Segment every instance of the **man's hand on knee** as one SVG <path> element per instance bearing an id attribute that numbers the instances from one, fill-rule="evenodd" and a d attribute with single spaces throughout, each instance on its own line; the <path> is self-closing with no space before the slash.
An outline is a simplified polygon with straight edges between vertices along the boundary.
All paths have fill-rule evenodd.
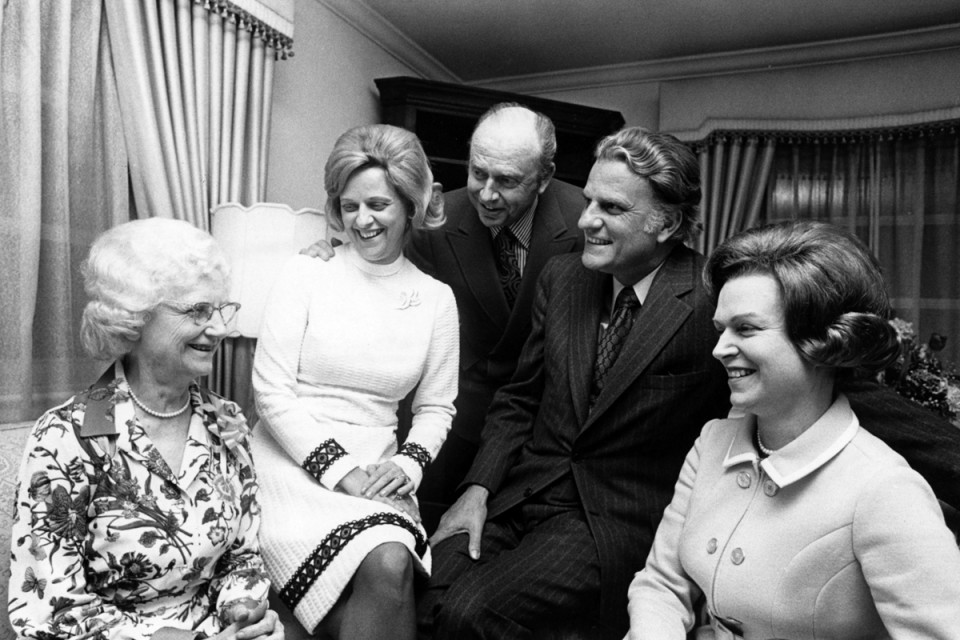
<path id="1" fill-rule="evenodd" d="M 479 485 L 470 485 L 452 506 L 443 515 L 436 531 L 430 541 L 432 545 L 436 545 L 443 540 L 457 534 L 464 533 L 468 535 L 468 548 L 471 559 L 477 560 L 480 556 L 480 546 L 483 527 L 487 513 L 487 500 L 489 492 L 486 488 Z"/>
<path id="2" fill-rule="evenodd" d="M 311 245 L 305 248 L 300 250 L 300 254 L 315 258 L 319 258 L 325 261 L 329 261 L 335 254 L 335 250 L 333 245 L 324 239 L 320 239 Z"/>

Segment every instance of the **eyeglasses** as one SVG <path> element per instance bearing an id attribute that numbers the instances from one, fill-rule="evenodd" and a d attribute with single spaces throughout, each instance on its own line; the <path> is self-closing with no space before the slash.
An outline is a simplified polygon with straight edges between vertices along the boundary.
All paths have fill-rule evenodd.
<path id="1" fill-rule="evenodd" d="M 172 309 L 178 313 L 185 315 L 198 326 L 202 326 L 210 322 L 213 316 L 214 312 L 218 312 L 225 326 L 229 326 L 234 319 L 238 311 L 241 307 L 241 304 L 236 302 L 228 302 L 224 303 L 219 306 L 215 306 L 211 303 L 207 302 L 200 302 L 190 305 L 164 302 L 164 306 Z"/>

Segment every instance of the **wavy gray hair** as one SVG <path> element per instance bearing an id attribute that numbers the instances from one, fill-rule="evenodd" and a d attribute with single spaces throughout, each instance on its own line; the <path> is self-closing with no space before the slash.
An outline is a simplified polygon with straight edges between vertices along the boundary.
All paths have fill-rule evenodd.
<path id="1" fill-rule="evenodd" d="M 229 288 L 230 269 L 226 256 L 211 235 L 184 221 L 162 218 L 149 218 L 124 223 L 110 229 L 97 238 L 91 247 L 89 256 L 82 266 L 85 290 L 90 299 L 83 312 L 80 335 L 83 346 L 91 356 L 100 359 L 116 359 L 128 353 L 140 338 L 142 329 L 157 306 L 164 300 L 175 300 L 189 293 L 201 282 L 212 282 L 221 287 L 225 295 Z"/>

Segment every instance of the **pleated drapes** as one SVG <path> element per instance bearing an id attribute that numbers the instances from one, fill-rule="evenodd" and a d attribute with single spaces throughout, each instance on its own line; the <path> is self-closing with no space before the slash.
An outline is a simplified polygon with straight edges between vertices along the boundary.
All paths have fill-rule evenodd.
<path id="1" fill-rule="evenodd" d="M 774 137 L 762 138 L 755 134 L 724 133 L 713 137 L 698 146 L 703 194 L 701 207 L 704 229 L 698 239 L 698 249 L 707 256 L 722 240 L 740 231 L 756 225 L 759 219 L 772 164 L 776 141 Z"/>
<path id="2" fill-rule="evenodd" d="M 960 120 L 946 120 L 887 128 L 837 131 L 784 131 L 780 130 L 716 131 L 695 146 L 700 159 L 703 194 L 702 206 L 704 225 L 698 248 L 707 255 L 724 239 L 744 229 L 771 222 L 796 219 L 825 220 L 849 230 L 863 240 L 881 261 L 897 316 L 912 322 L 923 342 L 934 332 L 948 337 L 943 356 L 950 362 L 960 363 L 960 225 Z"/>
<path id="3" fill-rule="evenodd" d="M 64 2 L 60 0 L 0 2 L 0 240 L 0 402 L 0 422 L 35 420 L 45 409 L 60 403 L 95 379 L 103 365 L 86 357 L 76 337 L 85 300 L 79 269 L 93 239 L 106 229 L 128 218 L 127 154 L 124 147 L 109 35 L 103 25 L 101 2 Z"/>
<path id="4" fill-rule="evenodd" d="M 286 57 L 292 44 L 292 0 L 163 0 L 34 0 L 0 2 L 0 208 L 0 297 L 0 422 L 29 420 L 91 383 L 104 365 L 85 357 L 76 335 L 85 302 L 79 268 L 95 236 L 130 217 L 166 216 L 185 220 L 208 230 L 210 207 L 225 200 L 248 204 L 264 199 L 273 66 L 277 57 Z M 241 339 L 225 346 L 221 369 L 228 381 L 235 352 L 248 348 Z"/>
<path id="5" fill-rule="evenodd" d="M 230 3 L 200 3 L 193 0 L 143 0 L 107 3 L 107 19 L 118 50 L 125 52 L 116 59 L 121 108 L 124 114 L 124 132 L 131 161 L 130 173 L 138 217 L 163 216 L 186 220 L 209 231 L 209 212 L 217 203 L 236 202 L 248 205 L 265 199 L 273 64 L 277 53 L 243 12 L 236 12 Z M 252 411 L 252 391 L 249 379 L 255 341 L 239 337 L 225 340 L 217 356 L 215 371 L 208 384 L 216 392 L 240 402 L 245 409 Z"/>
<path id="6" fill-rule="evenodd" d="M 106 3 L 106 16 L 117 54 L 115 62 L 132 185 L 138 217 L 162 216 L 186 220 L 203 229 L 209 229 L 209 209 L 218 202 L 235 201 L 247 204 L 263 199 L 266 188 L 266 163 L 274 57 L 267 43 L 236 20 L 191 0 L 146 0 Z"/>
<path id="7" fill-rule="evenodd" d="M 913 323 L 919 337 L 925 342 L 934 331 L 948 337 L 943 356 L 955 363 L 960 362 L 960 178 L 960 136 L 957 123 L 911 131 L 887 131 L 781 139 L 778 145 L 763 220 L 814 219 L 828 221 L 850 230 L 864 241 L 879 258 L 897 316 Z"/>

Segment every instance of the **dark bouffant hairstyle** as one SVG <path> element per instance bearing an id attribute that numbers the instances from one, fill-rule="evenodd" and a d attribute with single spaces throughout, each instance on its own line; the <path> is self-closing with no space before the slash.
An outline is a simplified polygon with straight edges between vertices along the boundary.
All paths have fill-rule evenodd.
<path id="1" fill-rule="evenodd" d="M 704 281 L 715 301 L 724 283 L 738 276 L 766 273 L 776 280 L 780 289 L 788 337 L 807 360 L 817 365 L 838 368 L 838 378 L 843 371 L 879 371 L 896 358 L 900 349 L 897 334 L 888 322 L 891 311 L 888 297 L 878 262 L 866 246 L 853 235 L 830 224 L 812 221 L 782 223 L 748 230 L 723 242 L 709 258 L 704 270 Z"/>

